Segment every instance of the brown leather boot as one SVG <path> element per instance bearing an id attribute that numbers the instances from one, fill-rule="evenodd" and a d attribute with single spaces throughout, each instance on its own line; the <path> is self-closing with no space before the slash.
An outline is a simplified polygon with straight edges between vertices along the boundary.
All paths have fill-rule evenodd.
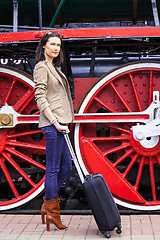
<path id="1" fill-rule="evenodd" d="M 46 205 L 46 201 L 44 196 L 44 199 L 42 200 L 44 200 L 42 205 L 41 208 L 41 214 L 42 224 L 45 224 L 45 216 L 47 212 Z"/>
<path id="2" fill-rule="evenodd" d="M 63 200 L 61 195 L 57 195 L 58 204 L 59 206 L 58 206 L 60 210 L 60 205 L 61 201 L 63 201 Z M 63 221 L 63 220 L 60 215 L 60 219 L 62 223 Z"/>
<path id="3" fill-rule="evenodd" d="M 47 213 L 46 217 L 47 227 L 47 231 L 50 231 L 50 221 L 53 222 L 58 230 L 63 230 L 67 228 L 67 226 L 63 225 L 60 218 L 60 208 L 58 199 L 53 199 L 51 200 L 46 200 Z"/>

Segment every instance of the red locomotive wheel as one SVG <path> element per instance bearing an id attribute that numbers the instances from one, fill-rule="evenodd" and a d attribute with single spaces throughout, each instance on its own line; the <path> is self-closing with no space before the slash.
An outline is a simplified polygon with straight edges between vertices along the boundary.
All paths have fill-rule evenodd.
<path id="1" fill-rule="evenodd" d="M 159 135 L 147 138 L 140 142 L 133 137 L 132 126 L 137 124 L 133 121 L 123 122 L 123 116 L 117 118 L 117 122 L 101 122 L 77 123 L 75 126 L 75 131 L 74 135 L 76 152 L 82 169 L 85 174 L 89 173 L 102 173 L 117 203 L 128 208 L 143 210 L 151 210 L 160 209 L 160 144 Z M 119 117 L 125 112 L 142 112 L 148 108 L 153 100 L 153 91 L 160 91 L 160 64 L 152 62 L 138 62 L 136 63 L 128 64 L 120 67 L 102 77 L 89 91 L 81 104 L 79 110 L 79 114 L 90 113 L 119 113 Z"/>
<path id="2" fill-rule="evenodd" d="M 39 114 L 34 97 L 34 91 L 33 86 L 34 84 L 31 77 L 23 72 L 12 68 L 0 66 L 0 86 L 1 90 L 0 95 L 0 168 L 0 178 L 1 176 L 0 185 L 0 211 L 17 207 L 29 201 L 37 196 L 44 188 L 45 160 L 45 141 L 40 129 L 38 127 L 37 121 L 23 122 L 18 123 L 15 117 L 20 116 L 35 115 Z"/>

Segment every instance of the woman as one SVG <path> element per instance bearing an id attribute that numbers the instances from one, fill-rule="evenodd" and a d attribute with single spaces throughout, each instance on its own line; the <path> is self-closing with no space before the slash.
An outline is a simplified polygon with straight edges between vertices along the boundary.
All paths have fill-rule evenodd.
<path id="1" fill-rule="evenodd" d="M 58 193 L 66 177 L 71 170 L 72 166 L 70 153 L 62 133 L 64 130 L 67 135 L 70 131 L 67 125 L 72 122 L 74 115 L 72 101 L 68 82 L 64 74 L 59 70 L 58 66 L 62 63 L 63 57 L 61 46 L 61 38 L 59 34 L 55 32 L 48 32 L 42 38 L 36 50 L 36 64 L 34 70 L 35 94 L 35 98 L 37 102 L 37 105 L 40 111 L 39 127 L 42 128 L 42 131 L 46 139 L 46 165 L 45 188 L 45 198 L 41 209 L 42 223 L 45 223 L 44 219 L 44 215 L 46 212 L 47 231 L 50 231 L 50 221 L 54 223 L 58 230 L 62 230 L 68 227 L 61 223 L 60 215 L 60 210 L 58 198 Z"/>

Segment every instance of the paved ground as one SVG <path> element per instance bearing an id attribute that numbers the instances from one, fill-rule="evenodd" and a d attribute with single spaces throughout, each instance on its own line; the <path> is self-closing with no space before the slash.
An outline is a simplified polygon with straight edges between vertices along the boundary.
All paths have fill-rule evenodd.
<path id="1" fill-rule="evenodd" d="M 99 231 L 95 222 L 93 216 L 79 215 L 64 215 L 62 216 L 64 223 L 68 224 L 68 229 L 64 231 L 59 231 L 55 230 L 54 226 L 55 225 L 51 224 L 51 231 L 49 232 L 46 231 L 46 226 L 41 224 L 41 220 L 39 215 L 18 215 L 4 214 L 0 214 L 0 240 L 6 239 L 9 240 L 46 240 L 44 239 L 53 240 L 96 240 L 105 239 L 103 235 Z M 122 230 L 123 232 L 119 235 L 116 234 L 116 231 L 111 232 L 111 240 L 156 240 L 160 240 L 160 215 L 133 215 L 129 216 L 123 215 L 121 216 L 122 224 Z"/>

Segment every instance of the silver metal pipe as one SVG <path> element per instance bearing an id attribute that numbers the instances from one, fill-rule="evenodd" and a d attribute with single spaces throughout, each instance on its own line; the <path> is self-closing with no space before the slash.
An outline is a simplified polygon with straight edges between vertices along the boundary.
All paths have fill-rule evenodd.
<path id="1" fill-rule="evenodd" d="M 13 32 L 18 32 L 18 0 L 13 0 Z"/>
<path id="2" fill-rule="evenodd" d="M 159 19 L 157 5 L 156 0 L 151 0 L 152 6 L 153 15 L 155 24 L 155 25 L 157 28 L 160 24 L 159 23 Z"/>
<path id="3" fill-rule="evenodd" d="M 13 32 L 17 32 L 18 30 L 18 0 L 13 0 Z"/>
<path id="4" fill-rule="evenodd" d="M 39 30 L 42 30 L 42 4 L 41 0 L 38 0 L 38 5 L 39 19 Z"/>

